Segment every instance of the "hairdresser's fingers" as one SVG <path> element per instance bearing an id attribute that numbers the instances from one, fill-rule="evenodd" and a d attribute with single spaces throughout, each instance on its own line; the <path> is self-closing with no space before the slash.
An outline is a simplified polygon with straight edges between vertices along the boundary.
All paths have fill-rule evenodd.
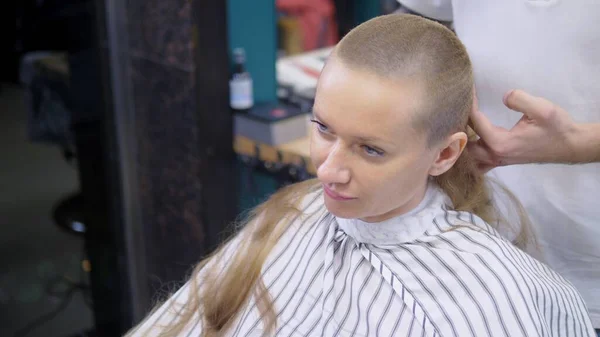
<path id="1" fill-rule="evenodd" d="M 482 112 L 477 109 L 473 109 L 470 114 L 470 118 L 472 125 L 472 127 L 476 133 L 480 136 L 488 134 L 493 130 L 493 126 L 491 122 Z"/>
<path id="2" fill-rule="evenodd" d="M 475 86 L 473 86 L 473 103 L 471 113 L 468 120 L 468 125 L 471 129 L 475 130 L 475 127 L 472 119 L 472 115 L 475 113 L 479 112 L 478 98 Z"/>
<path id="3" fill-rule="evenodd" d="M 473 86 L 473 111 L 479 111 L 478 97 L 477 93 L 476 88 L 477 87 Z"/>
<path id="4" fill-rule="evenodd" d="M 512 110 L 523 113 L 528 118 L 542 124 L 551 120 L 558 110 L 563 110 L 553 103 L 543 98 L 531 95 L 522 90 L 512 90 L 504 94 L 503 101 L 506 106 Z"/>
<path id="5" fill-rule="evenodd" d="M 494 163 L 492 152 L 488 151 L 487 147 L 479 142 L 471 142 L 467 144 L 469 153 L 475 162 L 476 166 L 480 173 L 484 174 L 497 166 Z"/>
<path id="6" fill-rule="evenodd" d="M 501 143 L 505 140 L 508 130 L 495 126 L 481 111 L 477 110 L 472 110 L 470 118 L 471 116 L 472 127 L 476 134 L 488 144 L 493 147 L 497 144 Z"/>
<path id="7" fill-rule="evenodd" d="M 478 98 L 475 85 L 473 88 L 473 103 L 471 111 L 469 118 L 469 126 L 474 130 L 477 135 L 487 141 L 493 141 L 493 139 L 497 133 L 497 129 L 485 115 L 480 111 L 479 106 Z"/>
<path id="8" fill-rule="evenodd" d="M 497 166 L 502 162 L 492 149 L 480 139 L 475 142 L 469 142 L 467 145 L 468 152 L 478 165 L 479 166 L 484 165 L 493 167 Z"/>

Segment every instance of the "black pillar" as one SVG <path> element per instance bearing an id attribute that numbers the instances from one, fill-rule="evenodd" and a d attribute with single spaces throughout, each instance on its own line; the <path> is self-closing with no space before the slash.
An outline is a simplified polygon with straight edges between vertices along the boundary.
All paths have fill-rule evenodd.
<path id="1" fill-rule="evenodd" d="M 149 0 L 104 0 L 106 19 L 106 60 L 112 104 L 107 110 L 109 154 L 111 158 L 109 173 L 111 189 L 119 195 L 113 199 L 111 220 L 119 228 L 117 241 L 122 249 L 120 267 L 132 323 L 139 321 L 147 312 L 156 296 L 173 288 L 173 282 L 183 281 L 191 268 L 220 242 L 222 231 L 235 219 L 237 199 L 234 172 L 234 157 L 232 139 L 232 119 L 228 106 L 228 68 L 226 0 L 175 0 L 171 1 Z"/>

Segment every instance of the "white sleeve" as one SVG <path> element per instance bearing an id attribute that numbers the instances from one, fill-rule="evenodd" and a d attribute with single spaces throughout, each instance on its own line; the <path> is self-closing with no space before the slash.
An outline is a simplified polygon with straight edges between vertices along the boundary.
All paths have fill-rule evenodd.
<path id="1" fill-rule="evenodd" d="M 401 5 L 409 9 L 426 17 L 436 20 L 449 22 L 453 20 L 452 4 L 452 0 L 397 0 Z"/>

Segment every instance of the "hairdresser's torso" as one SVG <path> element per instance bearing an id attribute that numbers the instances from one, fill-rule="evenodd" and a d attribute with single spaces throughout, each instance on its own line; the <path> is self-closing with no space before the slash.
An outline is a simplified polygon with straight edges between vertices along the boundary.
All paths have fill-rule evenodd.
<path id="1" fill-rule="evenodd" d="M 510 128 L 522 116 L 507 109 L 502 103 L 503 94 L 511 89 L 519 88 L 538 96 L 547 98 L 566 109 L 577 122 L 600 122 L 600 1 L 592 0 L 453 0 L 455 30 L 469 51 L 474 67 L 480 107 L 495 124 Z M 543 252 L 542 258 L 561 274 L 574 283 L 586 299 L 596 328 L 600 327 L 600 163 L 583 165 L 526 165 L 494 169 L 491 174 L 500 179 L 520 198 L 533 220 Z"/>
<path id="2" fill-rule="evenodd" d="M 546 98 L 565 108 L 577 122 L 600 122 L 600 0 L 399 0 L 406 6 L 424 15 L 443 20 L 453 20 L 456 32 L 466 46 L 473 63 L 480 108 L 495 124 L 509 128 L 517 122 L 521 115 L 506 108 L 502 102 L 503 94 L 512 89 L 522 89 L 534 95 Z M 587 301 L 596 328 L 600 328 L 600 164 L 581 165 L 521 165 L 494 169 L 490 175 L 497 177 L 517 195 L 526 208 L 534 223 L 543 252 L 542 259 L 575 284 Z"/>

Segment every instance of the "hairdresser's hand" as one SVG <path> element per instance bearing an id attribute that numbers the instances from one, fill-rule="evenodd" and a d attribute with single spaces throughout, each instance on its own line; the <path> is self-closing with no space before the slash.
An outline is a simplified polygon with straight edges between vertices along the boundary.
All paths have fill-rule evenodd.
<path id="1" fill-rule="evenodd" d="M 478 162 L 480 169 L 487 171 L 495 167 L 515 164 L 536 163 L 565 163 L 578 161 L 574 137 L 577 133 L 577 126 L 571 119 L 568 112 L 544 98 L 536 97 L 520 90 L 513 90 L 505 94 L 503 102 L 510 109 L 523 114 L 522 118 L 509 130 L 493 125 L 485 115 L 479 110 L 476 99 L 471 116 L 472 125 L 480 139 L 469 144 L 469 150 Z"/>

